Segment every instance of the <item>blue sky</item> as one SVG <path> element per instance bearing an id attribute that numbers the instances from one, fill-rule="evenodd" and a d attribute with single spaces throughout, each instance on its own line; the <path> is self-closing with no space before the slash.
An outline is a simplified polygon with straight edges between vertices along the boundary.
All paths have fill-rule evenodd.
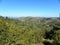
<path id="1" fill-rule="evenodd" d="M 0 3 L 0 15 L 2 16 L 15 17 L 21 17 L 25 16 L 23 17 L 30 16 L 37 17 L 35 16 L 40 17 L 58 17 L 59 15 L 60 10 L 59 7 L 60 9 L 60 4 L 59 0 L 1 0 Z"/>

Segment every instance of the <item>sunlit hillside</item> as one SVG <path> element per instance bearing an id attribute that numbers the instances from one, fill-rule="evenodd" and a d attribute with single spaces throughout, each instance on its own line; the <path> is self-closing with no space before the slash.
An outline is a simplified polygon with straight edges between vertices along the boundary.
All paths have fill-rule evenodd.
<path id="1" fill-rule="evenodd" d="M 12 18 L 4 17 L 0 16 L 0 45 L 60 45 L 60 19 L 58 18 L 49 18 L 35 17 L 24 17 L 16 18 Z"/>

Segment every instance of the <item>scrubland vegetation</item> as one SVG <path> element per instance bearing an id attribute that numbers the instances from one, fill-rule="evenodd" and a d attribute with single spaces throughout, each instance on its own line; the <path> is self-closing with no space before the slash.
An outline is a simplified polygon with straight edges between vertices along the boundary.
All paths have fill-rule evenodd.
<path id="1" fill-rule="evenodd" d="M 44 45 L 60 45 L 60 19 L 59 18 L 41 18 L 41 17 L 20 17 L 20 18 L 8 18 L 8 17 L 2 17 L 2 16 L 0 16 L 0 45 L 38 45 L 41 44 L 41 45 L 44 44 Z M 41 43 L 43 43 L 41 44 Z"/>

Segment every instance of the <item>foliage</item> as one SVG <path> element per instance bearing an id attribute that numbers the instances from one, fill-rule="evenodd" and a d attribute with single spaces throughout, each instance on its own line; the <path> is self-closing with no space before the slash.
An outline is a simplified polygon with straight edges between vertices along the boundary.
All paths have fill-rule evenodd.
<path id="1" fill-rule="evenodd" d="M 0 16 L 0 45 L 17 45 L 20 44 L 20 45 L 32 45 L 32 44 L 37 44 L 41 42 L 44 42 L 46 40 L 47 41 L 48 39 L 51 40 L 50 37 L 50 35 L 53 36 L 54 38 L 51 37 L 53 41 L 54 40 L 54 43 L 60 43 L 60 28 L 59 27 L 60 25 L 59 24 L 60 24 L 59 22 L 60 22 L 60 20 L 58 18 L 40 18 L 40 17 L 25 17 L 24 18 L 22 17 L 22 18 L 8 18 L 8 17 L 2 17 L 2 16 Z M 46 38 L 47 36 L 46 33 L 50 34 L 48 35 L 49 36 L 48 38 Z M 55 33 L 51 33 L 51 31 L 55 32 Z M 56 28 L 55 28 L 56 27 Z M 58 29 L 59 29 L 59 30 Z M 51 42 L 51 41 L 50 42 Z"/>

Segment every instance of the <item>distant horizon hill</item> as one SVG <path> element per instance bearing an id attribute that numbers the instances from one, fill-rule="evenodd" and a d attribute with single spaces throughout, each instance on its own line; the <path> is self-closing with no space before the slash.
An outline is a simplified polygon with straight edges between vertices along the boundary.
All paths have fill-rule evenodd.
<path id="1" fill-rule="evenodd" d="M 0 17 L 5 18 L 16 19 L 20 19 L 31 18 L 40 18 L 38 19 L 43 18 L 41 19 L 45 18 L 49 18 L 56 19 L 60 19 L 60 17 L 39 17 L 35 16 L 37 17 L 32 16 L 28 16 L 20 17 L 12 17 L 4 16 L 0 16 Z"/>
<path id="2" fill-rule="evenodd" d="M 13 18 L 29 18 L 33 17 L 38 18 L 60 18 L 60 16 L 58 17 L 59 16 L 55 17 L 50 17 L 38 16 L 18 16 L 20 17 L 16 16 L 1 16 L 0 14 L 0 17 L 4 17 Z"/>

